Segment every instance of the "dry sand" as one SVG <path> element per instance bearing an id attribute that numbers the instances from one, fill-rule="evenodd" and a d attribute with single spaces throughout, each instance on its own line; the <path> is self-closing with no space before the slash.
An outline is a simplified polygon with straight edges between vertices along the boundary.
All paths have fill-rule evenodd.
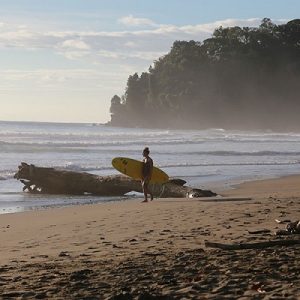
<path id="1" fill-rule="evenodd" d="M 300 299 L 300 246 L 280 247 L 247 250 L 229 251 L 204 247 L 204 241 L 227 243 L 247 243 L 283 239 L 299 239 L 299 235 L 284 237 L 277 237 L 273 234 L 276 229 L 284 229 L 284 225 L 275 223 L 275 219 L 300 220 L 300 176 L 290 176 L 285 178 L 245 183 L 232 190 L 224 191 L 223 195 L 229 197 L 223 200 L 205 199 L 157 199 L 149 203 L 143 203 L 139 200 L 80 206 L 12 214 L 0 215 L 0 233 L 1 245 L 0 268 L 0 294 L 3 299 Z M 250 234 L 249 232 L 264 229 L 271 230 L 266 233 Z"/>

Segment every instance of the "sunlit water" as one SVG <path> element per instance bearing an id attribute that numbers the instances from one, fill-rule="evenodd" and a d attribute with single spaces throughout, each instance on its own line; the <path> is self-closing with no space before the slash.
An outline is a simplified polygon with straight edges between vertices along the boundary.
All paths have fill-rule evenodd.
<path id="1" fill-rule="evenodd" d="M 178 177 L 186 180 L 189 185 L 202 188 L 210 188 L 234 182 L 299 173 L 300 134 L 296 133 L 254 132 L 229 131 L 221 129 L 199 130 L 163 130 L 116 128 L 93 124 L 69 124 L 14 122 L 0 122 L 0 213 L 6 213 L 47 207 L 120 200 L 122 198 L 110 197 L 80 196 L 31 195 L 22 191 L 22 184 L 12 177 L 22 161 L 40 166 L 51 167 L 57 167 L 68 170 L 83 171 L 101 175 L 118 174 L 111 166 L 112 157 L 123 156 L 140 159 L 142 150 L 146 146 L 150 147 L 152 157 L 156 165 L 160 167 L 172 177 Z"/>

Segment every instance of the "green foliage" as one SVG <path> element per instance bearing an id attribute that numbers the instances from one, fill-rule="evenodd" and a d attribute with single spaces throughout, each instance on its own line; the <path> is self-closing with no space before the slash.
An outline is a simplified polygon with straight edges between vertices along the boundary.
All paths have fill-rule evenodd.
<path id="1" fill-rule="evenodd" d="M 255 128 L 283 130 L 299 129 L 298 121 L 300 110 L 300 19 L 293 20 L 285 24 L 279 25 L 274 24 L 270 19 L 264 18 L 258 28 L 241 27 L 219 28 L 215 29 L 212 37 L 202 42 L 190 41 L 175 41 L 169 53 L 154 62 L 154 66 L 149 68 L 149 72 L 143 73 L 140 76 L 136 73 L 128 78 L 127 87 L 122 101 L 118 96 L 114 96 L 111 103 L 112 125 L 125 126 L 191 128 L 221 127 L 226 128 L 251 129 Z"/>

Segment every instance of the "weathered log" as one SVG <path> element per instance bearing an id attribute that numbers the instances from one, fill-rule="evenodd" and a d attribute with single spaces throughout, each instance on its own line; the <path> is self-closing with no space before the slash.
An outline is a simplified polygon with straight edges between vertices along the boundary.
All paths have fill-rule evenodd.
<path id="1" fill-rule="evenodd" d="M 131 191 L 142 192 L 141 184 L 140 181 L 132 179 L 129 177 L 121 175 L 101 176 L 84 172 L 78 172 L 62 170 L 52 168 L 38 167 L 22 162 L 17 173 L 13 176 L 24 184 L 23 190 L 27 190 L 31 193 L 64 194 L 80 195 L 87 194 L 106 196 L 121 196 Z M 166 197 L 184 197 L 193 195 L 197 195 L 197 197 L 204 197 L 215 196 L 216 194 L 210 191 L 192 188 L 183 185 L 183 181 L 169 180 L 171 181 L 164 184 L 155 184 L 150 186 L 155 196 Z"/>
<path id="2" fill-rule="evenodd" d="M 278 240 L 262 242 L 252 243 L 248 243 L 230 244 L 226 244 L 211 242 L 205 242 L 206 247 L 223 249 L 224 250 L 234 250 L 255 249 L 260 249 L 272 247 L 277 246 L 290 246 L 298 244 L 300 244 L 300 240 Z"/>

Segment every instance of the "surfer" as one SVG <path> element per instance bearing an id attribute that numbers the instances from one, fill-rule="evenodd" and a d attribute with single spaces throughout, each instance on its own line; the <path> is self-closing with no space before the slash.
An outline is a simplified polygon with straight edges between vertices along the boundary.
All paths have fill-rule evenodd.
<path id="1" fill-rule="evenodd" d="M 149 156 L 150 151 L 148 147 L 145 147 L 143 151 L 143 159 L 142 178 L 142 187 L 144 195 L 144 201 L 141 202 L 148 202 L 148 198 L 147 195 L 149 194 L 151 198 L 151 202 L 153 199 L 153 195 L 151 191 L 149 189 L 149 182 L 150 182 L 153 170 L 153 161 Z"/>

